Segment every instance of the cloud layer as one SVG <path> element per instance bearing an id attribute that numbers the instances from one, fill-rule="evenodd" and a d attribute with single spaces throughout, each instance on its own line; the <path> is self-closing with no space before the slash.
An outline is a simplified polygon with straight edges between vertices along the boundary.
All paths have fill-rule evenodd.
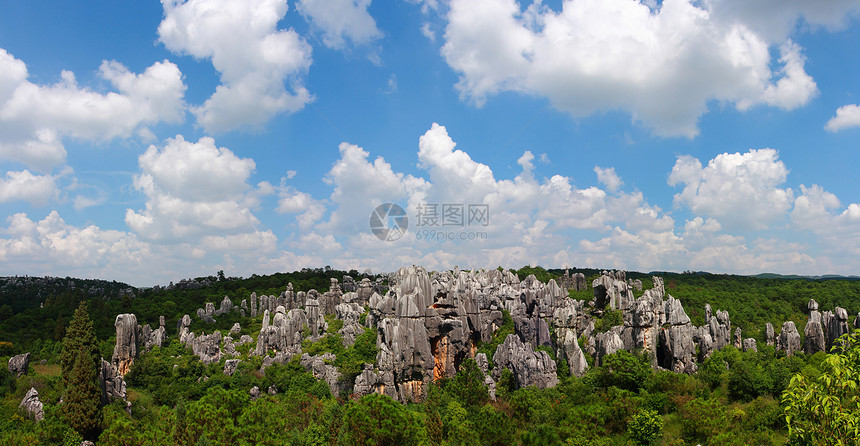
<path id="1" fill-rule="evenodd" d="M 816 82 L 805 72 L 805 60 L 800 47 L 787 38 L 783 28 L 792 26 L 800 17 L 809 14 L 828 24 L 833 22 L 832 15 L 815 13 L 802 6 L 790 6 L 790 14 L 780 15 L 771 22 L 754 21 L 747 8 L 734 2 L 691 2 L 683 0 L 663 1 L 659 7 L 633 0 L 564 0 L 560 11 L 553 11 L 538 1 L 523 10 L 515 0 L 451 0 L 442 53 L 450 67 L 461 75 L 456 87 L 462 98 L 480 106 L 490 97 L 507 90 L 546 98 L 556 108 L 577 117 L 617 109 L 629 111 L 634 121 L 642 122 L 660 135 L 693 137 L 698 134 L 697 121 L 707 111 L 709 101 L 733 104 L 741 111 L 760 104 L 790 110 L 806 104 L 818 92 Z M 779 58 L 774 61 L 769 51 L 776 46 Z M 836 9 L 852 11 L 852 5 Z"/>

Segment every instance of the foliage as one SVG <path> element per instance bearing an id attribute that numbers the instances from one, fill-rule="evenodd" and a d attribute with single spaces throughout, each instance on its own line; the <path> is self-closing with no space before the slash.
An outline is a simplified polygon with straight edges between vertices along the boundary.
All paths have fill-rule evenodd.
<path id="1" fill-rule="evenodd" d="M 652 371 L 649 363 L 643 354 L 635 355 L 625 350 L 620 350 L 612 354 L 608 355 L 603 358 L 603 364 L 597 373 L 597 381 L 601 387 L 608 387 L 613 386 L 622 389 L 634 391 L 643 386 Z"/>
<path id="2" fill-rule="evenodd" d="M 783 403 L 785 407 L 785 419 L 791 440 L 803 444 L 816 444 L 827 445 L 860 443 L 860 329 L 852 334 L 845 334 L 840 340 L 844 348 L 834 347 L 834 352 L 824 361 L 821 375 L 816 379 L 810 379 L 802 374 L 794 375 L 783 396 Z"/>
<path id="3" fill-rule="evenodd" d="M 409 410 L 399 403 L 392 400 L 388 397 L 376 394 L 370 394 L 348 404 L 344 411 L 345 418 L 340 437 L 341 444 L 350 445 L 382 444 L 399 445 L 420 445 L 426 442 L 426 433 L 423 427 L 423 415 Z"/>
<path id="4" fill-rule="evenodd" d="M 595 318 L 595 322 L 594 333 L 603 333 L 610 330 L 614 326 L 622 325 L 623 321 L 623 314 L 621 310 L 616 310 L 606 309 L 602 317 L 599 318 Z"/>
<path id="5" fill-rule="evenodd" d="M 61 369 L 64 383 L 67 388 L 71 385 L 69 381 L 72 375 L 72 370 L 78 358 L 79 352 L 82 351 L 89 355 L 94 369 L 100 365 L 100 353 L 92 322 L 87 312 L 87 306 L 85 302 L 81 302 L 75 311 L 74 316 L 68 326 L 65 337 L 63 340 L 63 349 L 60 357 Z"/>
<path id="6" fill-rule="evenodd" d="M 96 439 L 101 428 L 101 413 L 100 406 L 101 392 L 97 384 L 97 377 L 96 368 L 89 353 L 84 349 L 80 349 L 68 380 L 68 386 L 66 396 L 62 407 L 64 416 L 72 428 L 87 439 Z"/>
<path id="7" fill-rule="evenodd" d="M 628 431 L 631 438 L 637 445 L 649 445 L 654 443 L 660 438 L 663 427 L 663 421 L 659 414 L 655 411 L 645 409 L 633 416 L 628 426 Z"/>

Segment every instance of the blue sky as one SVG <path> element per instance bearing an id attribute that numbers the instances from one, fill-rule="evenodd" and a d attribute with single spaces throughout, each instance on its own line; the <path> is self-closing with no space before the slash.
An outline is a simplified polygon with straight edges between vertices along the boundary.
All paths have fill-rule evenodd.
<path id="1" fill-rule="evenodd" d="M 149 286 L 217 272 L 244 276 L 320 266 L 388 271 L 418 263 L 432 269 L 533 265 L 738 273 L 860 274 L 860 190 L 856 172 L 860 162 L 860 2 L 700 1 L 571 0 L 538 2 L 505 0 L 247 0 L 167 0 L 160 2 L 43 1 L 6 4 L 0 22 L 0 274 L 96 277 Z M 411 227 L 401 239 L 383 242 L 369 230 L 369 216 L 374 207 L 388 201 L 405 208 Z M 421 223 L 419 211 L 487 205 L 488 224 Z"/>

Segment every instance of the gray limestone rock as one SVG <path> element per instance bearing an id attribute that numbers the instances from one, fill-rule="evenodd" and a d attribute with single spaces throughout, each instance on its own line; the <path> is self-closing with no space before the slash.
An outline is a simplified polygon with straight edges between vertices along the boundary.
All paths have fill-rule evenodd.
<path id="1" fill-rule="evenodd" d="M 311 356 L 306 353 L 301 356 L 300 363 L 306 370 L 312 374 L 315 378 L 324 380 L 329 387 L 331 394 L 335 396 L 339 395 L 341 391 L 341 374 L 338 368 L 330 364 L 336 359 L 335 354 L 325 353 L 321 355 Z"/>
<path id="2" fill-rule="evenodd" d="M 559 352 L 563 354 L 567 361 L 569 368 L 570 374 L 577 377 L 583 376 L 588 371 L 588 365 L 584 354 L 578 342 L 578 338 L 576 330 L 571 328 L 557 328 L 556 331 L 558 339 L 559 348 Z"/>
<path id="3" fill-rule="evenodd" d="M 220 331 L 215 331 L 209 335 L 202 334 L 193 339 L 191 347 L 194 354 L 200 357 L 201 362 L 207 365 L 213 363 L 220 361 L 222 353 L 220 347 L 220 345 L 222 338 Z"/>
<path id="4" fill-rule="evenodd" d="M 516 378 L 518 384 L 522 387 L 533 385 L 539 388 L 546 388 L 553 387 L 559 383 L 556 373 L 556 364 L 546 352 L 542 351 L 535 352 L 529 345 L 522 342 L 518 336 L 512 334 L 507 336 L 504 342 L 499 345 L 493 357 L 493 361 L 496 366 L 493 371 L 496 379 L 503 369 L 508 368 Z"/>
<path id="5" fill-rule="evenodd" d="M 19 405 L 19 407 L 24 409 L 28 414 L 29 416 L 37 421 L 41 421 L 44 417 L 43 404 L 39 399 L 38 391 L 32 387 L 26 394 Z"/>
<path id="6" fill-rule="evenodd" d="M 178 322 L 177 333 L 178 338 L 182 344 L 186 344 L 186 339 L 190 332 L 191 319 L 189 315 L 185 314 Z"/>
<path id="7" fill-rule="evenodd" d="M 241 327 L 239 323 L 237 321 L 231 328 L 229 332 L 231 336 L 232 335 L 238 335 L 241 331 Z"/>
<path id="8" fill-rule="evenodd" d="M 27 374 L 28 369 L 30 360 L 30 352 L 17 355 L 10 358 L 7 365 L 9 372 L 17 377 Z"/>
<path id="9" fill-rule="evenodd" d="M 801 350 L 800 336 L 793 321 L 788 321 L 783 324 L 781 332 L 776 342 L 776 348 L 785 352 L 787 356 L 791 356 L 795 352 Z"/>
<path id="10" fill-rule="evenodd" d="M 622 326 L 616 326 L 604 333 L 595 334 L 596 350 L 595 358 L 598 365 L 602 365 L 602 358 L 624 348 L 624 344 L 621 335 Z"/>
<path id="11" fill-rule="evenodd" d="M 273 351 L 290 355 L 299 353 L 301 349 L 302 334 L 305 326 L 307 326 L 307 318 L 305 312 L 299 309 L 294 309 L 286 313 L 283 306 L 278 305 L 269 325 L 269 311 L 265 309 L 262 327 L 257 340 L 256 355 L 265 356 L 269 351 Z"/>
<path id="12" fill-rule="evenodd" d="M 743 351 L 752 351 L 757 352 L 757 344 L 755 339 L 753 338 L 747 338 L 743 340 Z"/>
<path id="13" fill-rule="evenodd" d="M 232 376 L 236 371 L 241 360 L 239 359 L 229 359 L 225 361 L 225 365 L 223 370 L 223 374 L 228 376 Z"/>
<path id="14" fill-rule="evenodd" d="M 116 342 L 112 358 L 112 364 L 116 368 L 119 375 L 124 376 L 130 369 L 131 365 L 138 356 L 139 342 L 139 329 L 136 316 L 130 313 L 118 315 L 115 320 L 116 336 Z"/>
<path id="15" fill-rule="evenodd" d="M 102 393 L 102 403 L 107 404 L 115 400 L 125 400 L 127 396 L 126 384 L 124 381 L 123 376 L 119 374 L 113 364 L 107 361 L 102 358 L 98 376 L 99 383 Z"/>
<path id="16" fill-rule="evenodd" d="M 251 395 L 251 400 L 253 401 L 257 399 L 262 395 L 258 386 L 253 386 L 249 391 L 250 397 Z"/>
<path id="17" fill-rule="evenodd" d="M 214 313 L 217 315 L 222 315 L 231 312 L 235 307 L 233 303 L 229 297 L 225 295 L 220 304 L 219 309 Z"/>
<path id="18" fill-rule="evenodd" d="M 673 325 L 660 331 L 660 344 L 662 348 L 658 348 L 657 353 L 657 360 L 660 366 L 678 373 L 695 373 L 698 367 L 695 361 L 695 345 L 693 340 L 696 329 L 690 324 L 684 324 L 682 325 Z"/>
<path id="19" fill-rule="evenodd" d="M 769 321 L 765 326 L 765 339 L 766 345 L 773 346 L 775 345 L 775 333 L 773 325 Z"/>
<path id="20" fill-rule="evenodd" d="M 825 351 L 827 338 L 826 338 L 821 324 L 817 318 L 810 317 L 810 318 L 805 327 L 804 332 L 805 337 L 803 351 L 808 354 L 813 354 L 820 351 Z"/>
<path id="21" fill-rule="evenodd" d="M 734 347 L 738 349 L 742 348 L 742 344 L 743 340 L 742 335 L 742 331 L 740 327 L 736 327 L 734 335 L 733 343 Z"/>

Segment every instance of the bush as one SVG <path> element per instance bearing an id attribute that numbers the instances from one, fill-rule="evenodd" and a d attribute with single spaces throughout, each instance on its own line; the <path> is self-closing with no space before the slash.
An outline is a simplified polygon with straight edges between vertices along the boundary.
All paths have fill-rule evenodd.
<path id="1" fill-rule="evenodd" d="M 656 411 L 650 410 L 643 410 L 633 416 L 628 426 L 628 432 L 632 440 L 638 445 L 650 445 L 656 442 L 661 436 L 663 425 L 663 419 Z"/>

